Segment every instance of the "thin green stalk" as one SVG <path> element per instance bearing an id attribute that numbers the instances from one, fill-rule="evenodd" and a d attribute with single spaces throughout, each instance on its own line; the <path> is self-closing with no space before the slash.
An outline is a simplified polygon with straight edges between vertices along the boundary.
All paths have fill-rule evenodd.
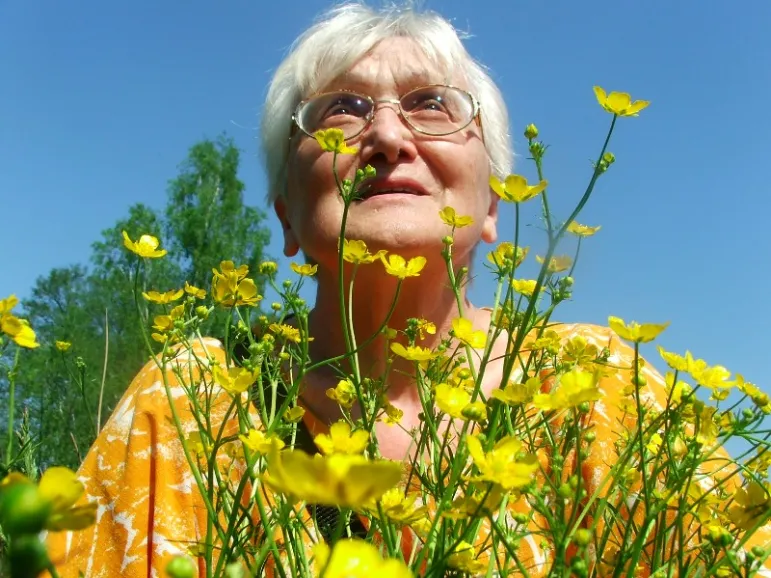
<path id="1" fill-rule="evenodd" d="M 20 348 L 17 346 L 14 358 L 14 362 L 11 370 L 9 373 L 9 404 L 8 415 L 7 438 L 8 436 L 5 464 L 5 469 L 8 470 L 11 463 L 11 457 L 13 449 L 14 425 L 15 392 L 16 372 L 20 356 Z"/>

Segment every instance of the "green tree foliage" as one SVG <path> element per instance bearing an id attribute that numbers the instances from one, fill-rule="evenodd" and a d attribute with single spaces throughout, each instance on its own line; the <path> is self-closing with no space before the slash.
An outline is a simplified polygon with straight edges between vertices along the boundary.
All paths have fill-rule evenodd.
<path id="1" fill-rule="evenodd" d="M 78 265 L 56 269 L 38 279 L 29 298 L 23 301 L 24 313 L 36 331 L 42 347 L 27 352 L 17 377 L 17 417 L 26 407 L 40 467 L 58 464 L 76 468 L 93 440 L 97 429 L 107 420 L 133 378 L 148 358 L 134 296 L 137 259 L 123 247 L 122 230 L 134 239 L 145 233 L 157 236 L 169 253 L 164 259 L 143 260 L 139 266 L 146 267 L 146 286 L 135 287 L 140 292 L 150 290 L 164 291 L 183 287 L 185 282 L 209 289 L 212 269 L 225 259 L 248 265 L 254 274 L 270 238 L 263 212 L 243 204 L 244 183 L 238 178 L 239 152 L 230 139 L 222 137 L 215 141 L 206 140 L 193 145 L 177 177 L 169 183 L 167 205 L 162 213 L 139 203 L 130 208 L 128 216 L 102 232 L 101 238 L 93 244 L 89 267 Z M 146 321 L 160 312 L 139 297 L 139 312 Z M 64 354 L 54 347 L 55 340 L 71 341 L 73 347 Z"/>

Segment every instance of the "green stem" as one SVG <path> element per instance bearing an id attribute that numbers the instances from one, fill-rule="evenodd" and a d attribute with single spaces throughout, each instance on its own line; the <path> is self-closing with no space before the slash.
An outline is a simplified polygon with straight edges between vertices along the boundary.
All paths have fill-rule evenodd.
<path id="1" fill-rule="evenodd" d="M 16 369 L 17 369 L 20 356 L 20 348 L 17 347 L 12 368 L 9 374 L 9 400 L 7 436 L 8 436 L 5 465 L 5 469 L 8 470 L 11 463 L 11 456 L 13 449 L 14 419 Z"/>

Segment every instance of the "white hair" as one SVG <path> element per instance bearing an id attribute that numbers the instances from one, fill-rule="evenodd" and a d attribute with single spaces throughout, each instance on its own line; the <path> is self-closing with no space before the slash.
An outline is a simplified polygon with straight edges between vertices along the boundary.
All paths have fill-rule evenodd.
<path id="1" fill-rule="evenodd" d="M 501 178 L 511 173 L 513 162 L 513 149 L 509 132 L 508 114 L 502 94 L 484 67 L 469 55 L 454 27 L 444 18 L 434 12 L 418 12 L 410 7 L 389 7 L 377 10 L 361 2 L 352 2 L 333 8 L 296 40 L 286 58 L 277 69 L 269 88 L 263 112 L 261 127 L 262 150 L 268 178 L 267 200 L 271 206 L 286 189 L 289 142 L 292 126 L 292 114 L 301 100 L 325 88 L 383 40 L 394 37 L 405 37 L 414 40 L 432 64 L 445 75 L 452 77 L 456 71 L 463 75 L 469 90 L 480 103 L 483 134 L 492 173 Z"/>

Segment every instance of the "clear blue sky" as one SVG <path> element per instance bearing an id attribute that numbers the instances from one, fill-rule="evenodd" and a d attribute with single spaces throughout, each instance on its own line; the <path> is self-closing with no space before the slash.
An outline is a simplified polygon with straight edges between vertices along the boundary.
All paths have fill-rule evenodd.
<path id="1" fill-rule="evenodd" d="M 510 106 L 517 148 L 525 154 L 522 127 L 534 121 L 551 147 L 546 165 L 554 209 L 563 217 L 582 191 L 610 119 L 595 103 L 592 84 L 653 101 L 638 119 L 623 119 L 611 148 L 618 162 L 602 180 L 580 221 L 604 227 L 586 246 L 576 275 L 575 299 L 562 312 L 562 319 L 604 323 L 609 314 L 645 321 L 672 321 L 660 343 L 679 353 L 688 348 L 711 363 L 721 363 L 768 389 L 770 374 L 766 360 L 771 315 L 767 299 L 771 245 L 766 229 L 770 206 L 767 173 L 771 148 L 771 116 L 767 113 L 771 82 L 771 3 L 764 0 L 738 2 L 682 0 L 678 2 L 495 0 L 427 0 L 424 6 L 441 12 L 474 36 L 467 42 L 471 53 L 490 67 Z M 4 0 L 0 5 L 0 197 L 2 203 L 0 296 L 28 294 L 36 278 L 54 268 L 88 260 L 91 243 L 138 201 L 160 208 L 165 204 L 165 187 L 194 141 L 227 131 L 244 151 L 242 172 L 248 204 L 263 206 L 264 180 L 257 154 L 256 130 L 268 80 L 291 42 L 329 2 L 317 0 L 267 2 L 263 0 L 133 0 L 129 2 L 86 0 Z M 491 300 L 492 281 L 481 266 L 472 296 L 479 305 Z M 541 234 L 532 226 L 525 232 L 534 250 L 543 247 Z M 277 223 L 271 217 L 272 254 L 280 255 Z M 504 237 L 511 234 L 511 213 L 502 218 Z M 534 173 L 522 154 L 518 168 L 528 176 Z"/>

